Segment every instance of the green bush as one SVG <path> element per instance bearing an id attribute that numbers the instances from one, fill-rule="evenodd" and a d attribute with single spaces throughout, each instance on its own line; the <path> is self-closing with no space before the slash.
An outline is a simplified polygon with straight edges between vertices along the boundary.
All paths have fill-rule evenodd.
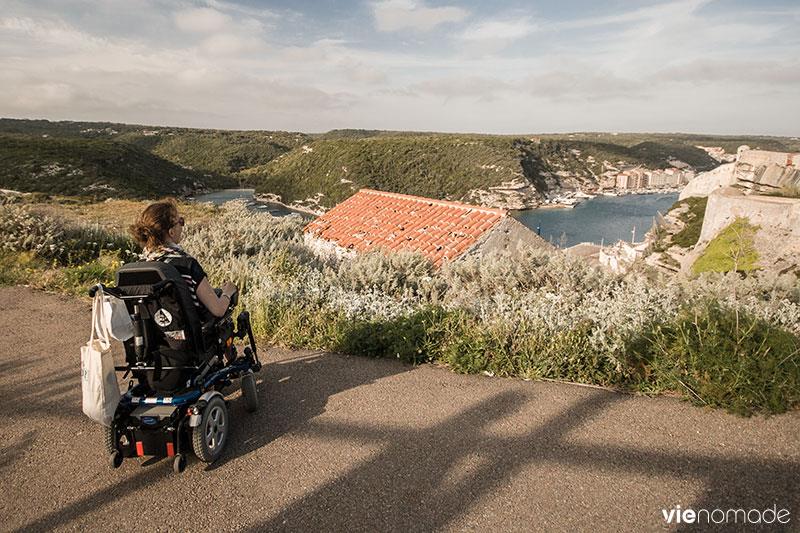
<path id="1" fill-rule="evenodd" d="M 737 217 L 732 223 L 721 231 L 708 245 L 692 266 L 692 271 L 696 274 L 707 272 L 749 272 L 757 269 L 759 256 L 754 243 L 754 237 L 758 227 L 750 224 L 747 218 Z"/>
<path id="2" fill-rule="evenodd" d="M 672 243 L 685 248 L 693 247 L 698 241 L 701 233 L 707 202 L 707 197 L 700 198 L 696 197 L 690 197 L 675 203 L 670 210 L 672 210 L 682 205 L 686 205 L 689 209 L 680 216 L 680 220 L 685 224 L 684 228 L 676 234 L 672 236 Z"/>
<path id="3" fill-rule="evenodd" d="M 351 260 L 317 259 L 302 241 L 303 222 L 292 217 L 275 219 L 248 212 L 243 204 L 229 204 L 205 224 L 188 226 L 184 246 L 200 260 L 214 284 L 232 278 L 242 290 L 241 305 L 251 311 L 255 333 L 262 339 L 286 346 L 329 350 L 356 355 L 396 358 L 409 363 L 440 362 L 459 372 L 563 380 L 652 392 L 675 390 L 700 403 L 723 406 L 738 412 L 779 412 L 798 405 L 797 336 L 800 332 L 800 293 L 796 277 L 707 273 L 695 279 L 649 280 L 637 275 L 622 277 L 604 274 L 581 260 L 558 253 L 532 251 L 514 259 L 502 255 L 463 259 L 435 270 L 417 256 L 370 254 Z M 0 237 L 6 247 L 0 254 L 0 283 L 24 283 L 80 294 L 97 281 L 109 281 L 127 252 L 125 237 L 93 224 L 70 224 L 31 213 L 27 206 L 0 206 L 0 217 L 11 223 L 0 226 Z"/>
<path id="4" fill-rule="evenodd" d="M 632 364 L 638 367 L 642 386 L 652 386 L 654 390 L 676 390 L 698 404 L 723 407 L 740 414 L 751 414 L 755 412 L 781 413 L 800 403 L 800 338 L 765 321 L 754 318 L 746 313 L 725 308 L 714 302 L 709 302 L 695 309 L 685 309 L 673 320 L 663 324 L 655 324 L 650 331 L 632 345 Z"/>

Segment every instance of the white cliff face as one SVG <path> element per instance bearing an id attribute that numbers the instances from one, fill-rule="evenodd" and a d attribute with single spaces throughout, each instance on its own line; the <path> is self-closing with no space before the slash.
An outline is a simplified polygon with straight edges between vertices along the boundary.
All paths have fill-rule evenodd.
<path id="1" fill-rule="evenodd" d="M 741 146 L 737 152 L 737 158 L 735 162 L 722 165 L 710 171 L 702 173 L 688 183 L 680 195 L 680 200 L 693 196 L 704 197 L 721 188 L 735 185 L 750 192 L 766 192 L 778 190 L 784 187 L 796 187 L 800 182 L 800 154 L 759 150 L 751 150 L 746 146 Z"/>
<path id="2" fill-rule="evenodd" d="M 715 190 L 733 185 L 736 180 L 734 176 L 734 168 L 737 163 L 726 163 L 710 171 L 700 173 L 686 185 L 679 197 L 680 200 L 690 197 L 705 197 Z"/>

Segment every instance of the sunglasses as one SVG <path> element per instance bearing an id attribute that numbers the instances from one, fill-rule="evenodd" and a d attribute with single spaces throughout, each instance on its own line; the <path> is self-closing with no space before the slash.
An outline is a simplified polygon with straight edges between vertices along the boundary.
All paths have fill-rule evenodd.
<path id="1" fill-rule="evenodd" d="M 185 226 L 185 219 L 182 217 L 178 217 L 177 222 L 176 220 L 175 225 Z"/>

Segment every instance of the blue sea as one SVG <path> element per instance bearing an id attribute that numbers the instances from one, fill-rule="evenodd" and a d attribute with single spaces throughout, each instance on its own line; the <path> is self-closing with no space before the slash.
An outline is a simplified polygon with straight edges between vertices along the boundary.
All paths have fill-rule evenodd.
<path id="1" fill-rule="evenodd" d="M 559 245 L 564 235 L 564 246 L 568 247 L 584 242 L 611 244 L 619 240 L 631 241 L 635 227 L 635 242 L 640 242 L 647 231 L 652 227 L 654 219 L 658 212 L 665 214 L 678 198 L 677 192 L 667 194 L 654 194 L 614 196 L 599 196 L 582 202 L 572 209 L 553 208 L 518 211 L 513 214 L 516 219 L 531 229 L 538 232 L 544 239 Z"/>

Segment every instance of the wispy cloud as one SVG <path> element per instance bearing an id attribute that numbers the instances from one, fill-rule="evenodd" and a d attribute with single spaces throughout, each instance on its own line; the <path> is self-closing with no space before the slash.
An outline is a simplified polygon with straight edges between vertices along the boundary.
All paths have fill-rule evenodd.
<path id="1" fill-rule="evenodd" d="M 181 30 L 190 32 L 207 33 L 222 31 L 229 28 L 232 21 L 230 17 L 213 8 L 204 7 L 200 8 L 192 8 L 179 10 L 173 15 L 177 26 Z"/>
<path id="2" fill-rule="evenodd" d="M 458 32 L 456 38 L 461 46 L 466 46 L 472 53 L 485 54 L 496 53 L 507 46 L 528 36 L 536 30 L 536 26 L 527 16 L 522 18 L 485 20 L 471 25 Z"/>
<path id="3" fill-rule="evenodd" d="M 458 37 L 465 41 L 472 41 L 481 42 L 502 40 L 507 41 L 512 41 L 525 37 L 534 31 L 537 27 L 526 17 L 521 19 L 497 20 L 487 20 L 470 26 L 458 33 Z"/>
<path id="4" fill-rule="evenodd" d="M 376 27 L 381 32 L 392 32 L 407 29 L 422 31 L 429 31 L 442 24 L 459 22 L 465 19 L 469 14 L 468 10 L 454 6 L 428 7 L 422 2 L 416 2 L 412 0 L 383 0 L 371 4 Z"/>

